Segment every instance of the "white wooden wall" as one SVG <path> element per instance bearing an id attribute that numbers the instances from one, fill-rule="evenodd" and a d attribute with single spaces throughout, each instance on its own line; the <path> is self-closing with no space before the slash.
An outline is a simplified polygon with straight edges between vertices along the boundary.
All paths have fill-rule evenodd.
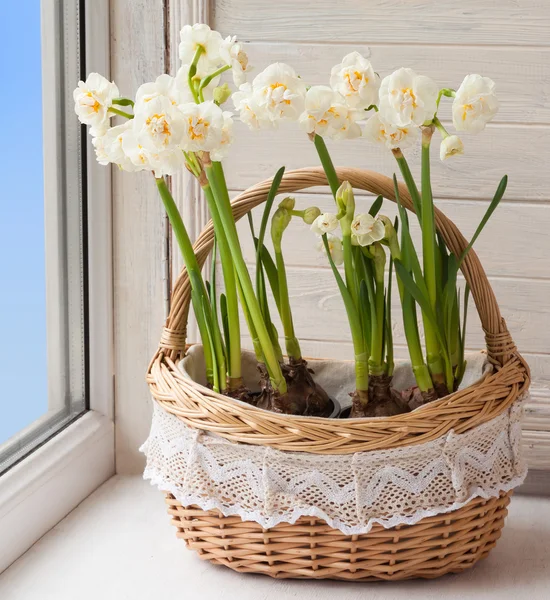
<path id="1" fill-rule="evenodd" d="M 457 223 L 467 237 L 473 233 L 503 173 L 510 175 L 506 197 L 476 245 L 514 338 L 532 367 L 534 384 L 524 429 L 529 461 L 532 467 L 550 468 L 550 275 L 547 258 L 550 254 L 550 76 L 550 3 L 533 0 L 417 0 L 406 2 L 395 0 L 318 0 L 314 3 L 303 0 L 167 0 L 167 7 L 144 0 L 113 0 L 113 75 L 122 91 L 131 90 L 175 63 L 179 28 L 187 22 L 206 21 L 225 35 L 235 34 L 245 42 L 256 73 L 275 60 L 291 63 L 308 84 L 328 83 L 329 69 L 354 48 L 368 56 L 381 76 L 405 65 L 434 78 L 439 84 L 457 87 L 466 73 L 478 72 L 496 80 L 501 107 L 497 118 L 481 136 L 465 138 L 467 156 L 442 164 L 435 155 L 433 165 L 434 189 L 439 207 Z M 115 174 L 115 234 L 117 447 L 118 467 L 120 472 L 138 471 L 143 463 L 136 450 L 147 434 L 151 409 L 142 376 L 159 337 L 165 306 L 167 241 L 164 218 L 152 184 L 145 175 Z M 288 235 L 295 250 L 288 256 L 289 282 L 296 325 L 305 353 L 311 356 L 351 357 L 348 328 L 337 291 L 323 260 L 316 256 L 309 233 L 294 223 Z M 288 169 L 318 164 L 316 153 L 305 135 L 293 126 L 278 132 L 251 133 L 238 122 L 235 143 L 225 168 L 233 195 L 260 180 L 272 176 L 282 164 Z M 330 144 L 336 164 L 369 168 L 392 176 L 396 166 L 391 155 L 360 140 Z M 197 233 L 206 221 L 206 213 L 197 187 L 184 174 L 172 183 L 191 230 Z M 297 196 L 298 203 L 329 209 L 333 200 L 319 189 Z M 468 345 L 476 350 L 484 344 L 475 316 L 470 321 Z M 400 328 L 396 333 L 397 355 L 407 354 Z M 242 238 L 251 259 L 249 236 L 245 226 Z M 173 273 L 180 269 L 179 257 L 172 256 Z M 414 169 L 418 167 L 417 157 L 410 158 Z M 443 112 L 443 119 L 449 118 L 448 106 Z M 394 214 L 391 205 L 384 212 Z"/>

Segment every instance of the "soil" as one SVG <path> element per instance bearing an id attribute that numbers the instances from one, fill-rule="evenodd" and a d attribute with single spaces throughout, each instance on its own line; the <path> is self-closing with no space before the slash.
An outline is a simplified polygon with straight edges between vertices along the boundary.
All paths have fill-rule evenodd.
<path id="1" fill-rule="evenodd" d="M 273 388 L 264 367 L 260 366 L 261 380 L 261 394 L 257 406 L 277 413 L 309 416 L 328 417 L 332 413 L 333 404 L 325 390 L 314 381 L 312 375 L 314 371 L 307 366 L 307 361 L 300 359 L 281 366 L 287 385 L 287 394 L 279 395 Z"/>

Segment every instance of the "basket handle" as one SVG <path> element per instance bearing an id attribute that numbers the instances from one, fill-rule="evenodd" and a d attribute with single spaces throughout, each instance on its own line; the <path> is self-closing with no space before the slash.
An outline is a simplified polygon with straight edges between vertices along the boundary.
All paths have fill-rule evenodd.
<path id="1" fill-rule="evenodd" d="M 489 359 L 496 365 L 506 364 L 516 349 L 505 322 L 501 315 L 494 293 L 476 253 L 471 249 L 462 264 L 461 269 L 470 287 L 484 331 Z M 190 281 L 184 267 L 174 286 L 171 301 L 171 310 L 162 333 L 159 351 L 175 359 L 184 353 L 186 341 L 186 327 L 190 301 Z M 353 188 L 367 191 L 395 202 L 394 185 L 392 179 L 376 172 L 353 168 L 338 167 L 336 171 L 340 181 L 349 181 Z M 313 167 L 286 172 L 279 187 L 279 193 L 288 193 L 295 192 L 315 186 L 327 186 L 327 179 L 321 167 Z M 234 218 L 238 220 L 252 209 L 265 201 L 273 179 L 269 179 L 252 186 L 237 196 L 232 203 Z M 436 208 L 435 213 L 436 226 L 449 248 L 456 256 L 460 256 L 467 246 L 467 241 L 452 221 Z M 199 265 L 203 265 L 213 246 L 214 236 L 212 221 L 209 222 L 196 241 L 194 247 Z M 404 184 L 399 183 L 400 200 L 407 209 L 414 212 L 409 192 Z"/>

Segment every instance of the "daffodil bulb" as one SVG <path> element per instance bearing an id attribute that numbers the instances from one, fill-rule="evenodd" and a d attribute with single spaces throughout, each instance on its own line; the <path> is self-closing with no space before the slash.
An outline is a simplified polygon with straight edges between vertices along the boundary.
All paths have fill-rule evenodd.
<path id="1" fill-rule="evenodd" d="M 314 220 L 310 227 L 311 231 L 318 235 L 322 235 L 326 233 L 330 233 L 338 228 L 339 222 L 336 215 L 332 213 L 322 213 Z"/>
<path id="2" fill-rule="evenodd" d="M 255 97 L 251 83 L 245 83 L 240 86 L 238 91 L 233 94 L 232 98 L 236 111 L 238 111 L 240 120 L 244 123 L 251 129 L 273 129 L 277 124 L 270 119 L 264 106 L 260 106 Z"/>
<path id="3" fill-rule="evenodd" d="M 157 96 L 142 105 L 141 109 L 137 111 L 133 120 L 133 127 L 138 143 L 144 147 L 148 152 L 158 153 L 168 149 L 176 148 L 182 141 L 185 129 L 184 117 L 181 111 L 165 96 Z"/>
<path id="4" fill-rule="evenodd" d="M 227 156 L 229 148 L 232 143 L 234 138 L 233 133 L 233 124 L 232 113 L 228 111 L 223 111 L 223 124 L 221 134 L 220 144 L 210 152 L 211 159 L 215 161 L 220 161 Z"/>
<path id="5" fill-rule="evenodd" d="M 186 25 L 181 29 L 180 34 L 179 56 L 183 64 L 191 64 L 198 48 L 202 47 L 202 53 L 198 62 L 197 67 L 205 72 L 209 72 L 217 69 L 221 65 L 220 49 L 223 40 L 221 34 L 205 24 L 197 24 L 193 25 Z"/>
<path id="6" fill-rule="evenodd" d="M 462 140 L 456 135 L 450 135 L 441 140 L 440 151 L 440 158 L 442 161 L 447 159 L 453 156 L 460 155 L 464 154 L 464 146 Z"/>
<path id="7" fill-rule="evenodd" d="M 229 36 L 223 40 L 220 46 L 220 58 L 227 66 L 231 67 L 234 82 L 236 86 L 239 86 L 246 82 L 247 73 L 251 72 L 251 67 L 248 61 L 248 57 L 244 49 L 243 44 L 237 41 L 236 36 Z"/>
<path id="8" fill-rule="evenodd" d="M 264 110 L 268 119 L 274 122 L 281 120 L 298 120 L 304 109 L 306 90 L 305 84 L 298 76 L 292 67 L 283 63 L 274 63 L 256 76 L 252 83 L 252 92 L 257 105 Z"/>
<path id="9" fill-rule="evenodd" d="M 334 263 L 338 266 L 344 263 L 344 258 L 342 242 L 337 236 L 332 234 L 327 234 L 327 241 L 330 254 Z M 326 254 L 326 249 L 322 238 L 316 245 L 317 250 Z"/>
<path id="10" fill-rule="evenodd" d="M 104 133 L 109 119 L 109 109 L 112 105 L 114 99 L 119 97 L 119 90 L 115 83 L 109 81 L 104 77 L 96 73 L 91 73 L 88 77 L 85 82 L 81 81 L 78 83 L 78 87 L 74 90 L 73 97 L 75 104 L 75 111 L 81 123 L 92 126 L 97 134 Z"/>
<path id="11" fill-rule="evenodd" d="M 379 113 L 374 113 L 367 121 L 363 133 L 364 137 L 373 142 L 385 145 L 388 149 L 392 150 L 397 148 L 404 149 L 413 145 L 420 135 L 420 128 L 413 124 L 404 127 L 400 127 L 383 121 Z"/>
<path id="12" fill-rule="evenodd" d="M 438 88 L 435 82 L 426 76 L 418 75 L 411 68 L 401 68 L 382 80 L 379 95 L 380 99 L 379 110 L 381 118 L 386 122 L 398 127 L 407 127 L 411 125 L 420 126 L 424 123 L 432 120 L 437 109 Z"/>
<path id="13" fill-rule="evenodd" d="M 208 101 L 200 104 L 188 103 L 179 107 L 184 116 L 183 140 L 181 144 L 182 149 L 186 151 L 210 151 L 219 149 L 222 145 L 223 130 L 224 125 L 228 125 L 224 116 L 224 111 L 212 101 Z"/>
<path id="14" fill-rule="evenodd" d="M 452 115 L 454 127 L 458 131 L 464 131 L 474 133 L 478 133 L 483 130 L 488 122 L 492 120 L 498 111 L 499 103 L 495 93 L 495 83 L 489 78 L 475 74 L 466 76 L 456 93 L 452 107 Z"/>
<path id="15" fill-rule="evenodd" d="M 368 246 L 385 238 L 385 227 L 383 222 L 367 213 L 365 214 L 360 214 L 355 217 L 351 225 L 352 237 L 352 244 L 360 246 Z"/>
<path id="16" fill-rule="evenodd" d="M 330 87 L 344 97 L 347 105 L 352 108 L 360 109 L 364 109 L 377 104 L 380 84 L 380 78 L 374 71 L 370 62 L 359 53 L 354 51 L 344 57 L 341 63 L 333 67 L 331 71 L 330 82 Z"/>
<path id="17" fill-rule="evenodd" d="M 355 138 L 361 135 L 360 127 L 356 122 L 359 117 L 359 111 L 348 108 L 345 104 L 345 99 L 340 94 L 329 87 L 320 85 L 311 87 L 307 92 L 305 98 L 305 110 L 300 117 L 300 124 L 307 133 L 330 137 L 336 139 Z"/>

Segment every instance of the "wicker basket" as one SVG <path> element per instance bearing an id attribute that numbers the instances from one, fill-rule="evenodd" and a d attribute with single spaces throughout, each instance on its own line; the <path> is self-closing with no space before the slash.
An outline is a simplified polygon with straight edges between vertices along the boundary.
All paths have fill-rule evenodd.
<path id="1" fill-rule="evenodd" d="M 185 378 L 176 366 L 186 349 L 186 326 L 190 300 L 190 282 L 184 269 L 176 283 L 172 297 L 172 308 L 161 338 L 160 346 L 150 365 L 147 378 L 154 399 L 165 409 L 193 428 L 209 431 L 235 442 L 268 446 L 280 450 L 327 454 L 343 454 L 421 444 L 437 438 L 452 430 L 462 433 L 496 417 L 509 408 L 529 387 L 529 370 L 516 348 L 501 316 L 495 297 L 477 256 L 471 250 L 461 268 L 470 286 L 485 334 L 488 356 L 495 368 L 494 373 L 479 383 L 409 413 L 386 418 L 333 420 L 279 415 L 233 401 Z M 365 535 L 346 535 L 315 518 L 302 518 L 294 524 L 281 524 L 267 530 L 254 522 L 243 522 L 240 518 L 181 504 L 171 494 L 165 494 L 169 512 L 181 538 L 204 559 L 243 572 L 263 573 L 277 578 L 325 578 L 363 581 L 437 577 L 449 572 L 459 572 L 473 565 L 493 548 L 504 524 L 510 493 L 486 500 L 477 498 L 454 512 L 424 519 L 415 524 L 386 529 L 378 525 Z M 353 187 L 395 200 L 392 179 L 367 170 L 337 168 L 339 179 L 349 181 Z M 287 193 L 327 184 L 323 171 L 318 167 L 286 172 L 279 193 Z M 232 203 L 236 220 L 265 200 L 272 181 L 263 181 L 239 195 Z M 454 224 L 436 209 L 436 224 L 451 251 L 459 256 L 467 243 Z M 195 243 L 195 249 L 200 265 L 205 262 L 213 243 L 213 228 L 210 222 Z M 407 209 L 413 209 L 406 187 L 400 184 L 400 197 Z"/>

